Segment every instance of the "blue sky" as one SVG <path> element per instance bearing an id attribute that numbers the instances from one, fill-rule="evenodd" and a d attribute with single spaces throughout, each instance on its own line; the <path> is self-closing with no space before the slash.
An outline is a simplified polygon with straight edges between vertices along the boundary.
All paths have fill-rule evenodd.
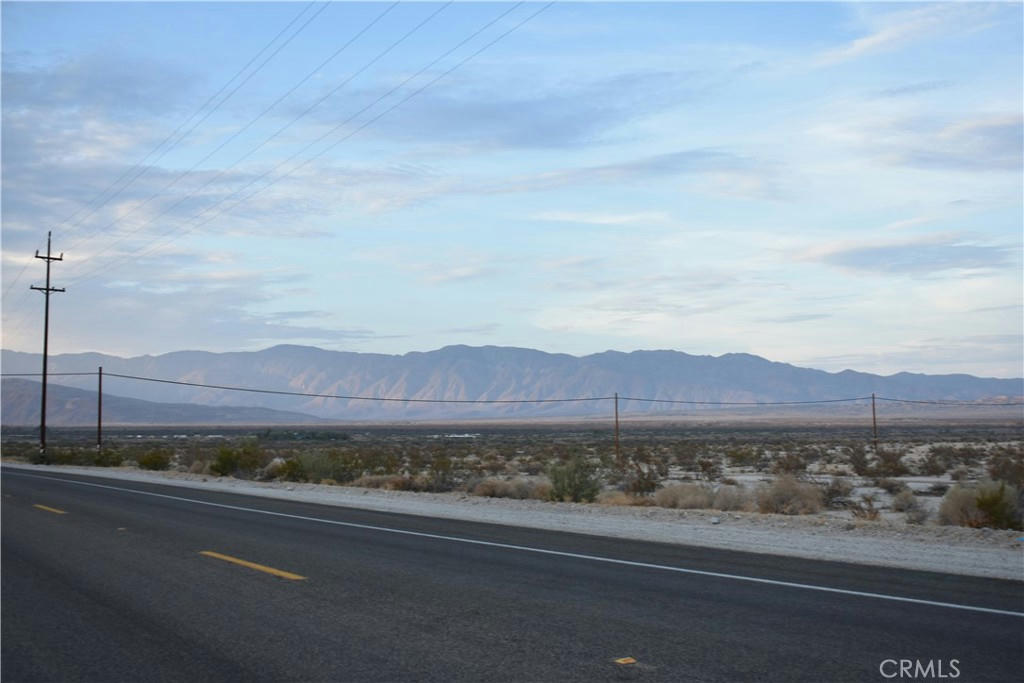
<path id="1" fill-rule="evenodd" d="M 43 262 L 31 258 L 50 228 L 66 260 L 55 265 L 51 325 L 51 351 L 154 354 L 183 349 L 252 350 L 284 342 L 366 352 L 403 353 L 454 344 L 523 346 L 581 355 L 600 351 L 669 348 L 700 354 L 743 352 L 826 370 L 1024 375 L 1022 300 L 1022 7 L 1020 3 L 557 3 L 227 3 L 3 3 L 3 346 L 31 352 L 41 348 L 42 297 L 27 287 L 43 283 Z"/>

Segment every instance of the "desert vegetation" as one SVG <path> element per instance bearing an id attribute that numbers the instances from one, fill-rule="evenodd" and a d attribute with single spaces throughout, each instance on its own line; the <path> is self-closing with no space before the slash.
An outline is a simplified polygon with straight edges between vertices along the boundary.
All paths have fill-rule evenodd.
<path id="1" fill-rule="evenodd" d="M 477 496 L 615 505 L 635 505 L 784 515 L 831 514 L 867 522 L 883 519 L 980 527 L 1021 528 L 1024 452 L 1019 424 L 922 424 L 893 430 L 876 450 L 861 426 L 802 427 L 790 425 L 632 426 L 617 452 L 605 425 L 528 425 L 472 426 L 466 433 L 444 426 L 370 427 L 311 430 L 275 429 L 180 433 L 157 429 L 136 433 L 114 433 L 101 451 L 84 443 L 89 432 L 63 431 L 48 452 L 48 463 L 94 466 L 133 466 L 207 476 L 367 487 L 398 491 L 457 492 Z M 31 434 L 4 432 L 3 455 L 38 462 L 39 455 Z"/>

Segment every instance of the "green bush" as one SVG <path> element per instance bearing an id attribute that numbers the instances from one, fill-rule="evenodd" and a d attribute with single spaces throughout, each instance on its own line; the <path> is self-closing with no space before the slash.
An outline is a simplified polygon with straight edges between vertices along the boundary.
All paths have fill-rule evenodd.
<path id="1" fill-rule="evenodd" d="M 155 449 L 140 455 L 137 459 L 138 466 L 142 469 L 149 470 L 164 470 L 168 468 L 170 463 L 171 458 L 170 454 L 165 451 L 159 449 Z"/>
<path id="2" fill-rule="evenodd" d="M 1022 529 L 1021 512 L 1018 507 L 1017 489 L 1002 482 L 993 482 L 989 481 L 972 488 L 958 485 L 949 490 L 940 505 L 939 520 L 940 524 L 966 526 L 976 528 L 984 527 L 1010 529 Z"/>
<path id="3" fill-rule="evenodd" d="M 601 488 L 601 482 L 597 475 L 596 469 L 581 456 L 574 456 L 565 462 L 551 465 L 546 472 L 551 484 L 550 499 L 556 501 L 591 502 L 595 499 Z"/>
<path id="4" fill-rule="evenodd" d="M 124 459 L 123 455 L 117 450 L 104 448 L 96 453 L 95 460 L 95 465 L 101 467 L 116 467 L 121 465 Z"/>
<path id="5" fill-rule="evenodd" d="M 225 476 L 237 474 L 249 475 L 265 465 L 270 460 L 263 451 L 256 440 L 250 439 L 235 447 L 225 445 L 220 447 L 216 457 L 210 466 L 211 472 L 220 476 Z"/>
<path id="6" fill-rule="evenodd" d="M 293 482 L 306 481 L 307 479 L 305 471 L 302 462 L 297 459 L 292 458 L 285 461 L 277 471 L 277 478 Z"/>

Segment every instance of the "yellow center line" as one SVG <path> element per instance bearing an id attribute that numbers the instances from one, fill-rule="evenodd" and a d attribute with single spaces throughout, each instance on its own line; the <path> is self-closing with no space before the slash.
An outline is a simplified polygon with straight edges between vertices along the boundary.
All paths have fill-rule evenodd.
<path id="1" fill-rule="evenodd" d="M 46 511 L 56 514 L 61 514 L 59 515 L 67 514 L 67 512 L 59 509 L 39 504 L 34 504 L 34 507 Z"/>
<path id="2" fill-rule="evenodd" d="M 307 577 L 240 559 L 212 551 L 200 551 L 199 554 L 232 563 L 283 578 L 291 580 L 305 580 Z"/>

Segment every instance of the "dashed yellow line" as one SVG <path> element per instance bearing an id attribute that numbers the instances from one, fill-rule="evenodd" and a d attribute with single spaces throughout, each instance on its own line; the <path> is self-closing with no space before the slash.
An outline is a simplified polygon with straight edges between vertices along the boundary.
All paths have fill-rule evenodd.
<path id="1" fill-rule="evenodd" d="M 34 504 L 34 507 L 46 511 L 56 514 L 63 515 L 68 513 L 66 511 L 44 505 L 40 504 Z"/>
<path id="2" fill-rule="evenodd" d="M 212 551 L 200 551 L 199 554 L 235 564 L 290 580 L 305 580 L 307 577 L 240 559 Z"/>

